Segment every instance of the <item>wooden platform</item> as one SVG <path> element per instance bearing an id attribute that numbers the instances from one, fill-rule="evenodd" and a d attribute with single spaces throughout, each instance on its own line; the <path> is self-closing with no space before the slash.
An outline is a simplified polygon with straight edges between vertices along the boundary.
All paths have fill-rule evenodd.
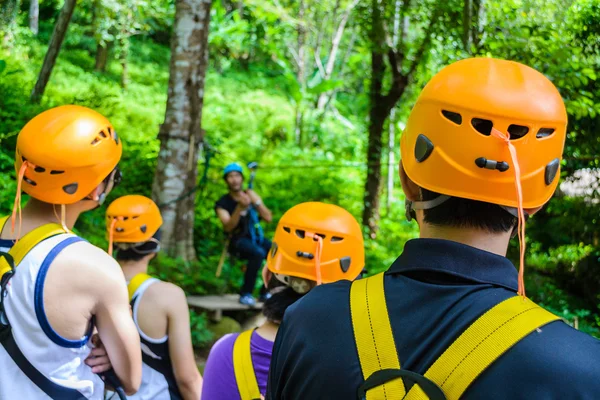
<path id="1" fill-rule="evenodd" d="M 258 301 L 254 307 L 247 306 L 239 303 L 239 295 L 233 294 L 227 294 L 223 295 L 195 296 L 187 296 L 188 306 L 208 311 L 212 314 L 211 317 L 216 321 L 220 320 L 222 316 L 222 311 L 232 311 L 255 310 L 262 310 L 263 303 L 259 302 Z"/>

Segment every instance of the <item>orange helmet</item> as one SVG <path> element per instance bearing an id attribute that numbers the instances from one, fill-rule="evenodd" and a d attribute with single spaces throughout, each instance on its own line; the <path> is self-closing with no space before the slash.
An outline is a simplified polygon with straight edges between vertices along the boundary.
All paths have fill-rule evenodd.
<path id="1" fill-rule="evenodd" d="M 557 187 L 561 160 L 566 135 L 567 115 L 564 103 L 556 87 L 541 73 L 520 63 L 489 58 L 470 58 L 451 64 L 435 75 L 422 91 L 411 113 L 401 139 L 402 164 L 409 178 L 423 188 L 445 195 L 481 201 L 511 207 L 518 207 L 515 167 L 519 167 L 522 187 L 523 208 L 535 208 L 547 203 Z M 516 151 L 518 166 L 513 162 L 507 143 L 495 137 L 498 132 L 510 136 L 510 142 Z"/>
<path id="2" fill-rule="evenodd" d="M 364 247 L 361 229 L 359 224 L 349 212 L 338 206 L 316 202 L 307 202 L 294 206 L 283 215 L 278 224 L 271 249 L 267 258 L 267 268 L 280 279 L 289 284 L 289 277 L 301 278 L 319 283 L 328 283 L 344 279 L 353 280 L 359 275 L 364 266 Z"/>
<path id="3" fill-rule="evenodd" d="M 27 123 L 18 135 L 16 151 L 15 168 L 23 173 L 23 190 L 31 196 L 41 201 L 52 204 L 72 204 L 85 198 L 105 179 L 118 164 L 122 153 L 122 145 L 113 127 L 107 119 L 93 110 L 79 106 L 69 105 L 53 108 L 40 114 Z M 23 171 L 20 170 L 27 160 Z"/>
<path id="4" fill-rule="evenodd" d="M 114 200 L 108 207 L 106 213 L 107 237 L 116 243 L 143 243 L 151 239 L 161 226 L 163 221 L 158 206 L 150 199 L 144 196 L 138 195 L 127 195 Z"/>

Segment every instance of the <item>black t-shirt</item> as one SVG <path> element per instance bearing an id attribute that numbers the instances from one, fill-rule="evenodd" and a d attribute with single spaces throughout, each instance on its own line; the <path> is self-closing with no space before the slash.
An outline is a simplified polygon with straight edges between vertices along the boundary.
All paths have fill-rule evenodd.
<path id="1" fill-rule="evenodd" d="M 416 239 L 407 243 L 402 254 L 385 274 L 385 296 L 397 352 L 403 368 L 423 375 L 435 361 L 470 324 L 485 312 L 503 300 L 517 295 L 518 272 L 509 260 L 500 256 L 454 242 L 431 239 Z M 288 400 L 305 399 L 356 399 L 358 387 L 364 382 L 354 337 L 350 308 L 350 282 L 343 280 L 335 283 L 317 286 L 287 309 L 273 347 L 266 399 Z M 566 399 L 595 400 L 600 398 L 600 341 L 559 321 L 555 321 L 531 333 L 511 348 L 486 369 L 469 387 L 461 398 L 465 400 L 543 399 L 548 400 Z"/>
<path id="2" fill-rule="evenodd" d="M 238 203 L 228 192 L 220 198 L 215 204 L 215 211 L 217 208 L 221 208 L 225 210 L 231 215 L 232 215 Z M 238 224 L 232 232 L 233 238 L 246 237 L 251 237 L 248 230 L 249 220 L 249 214 L 244 215 L 246 216 L 241 216 Z"/>

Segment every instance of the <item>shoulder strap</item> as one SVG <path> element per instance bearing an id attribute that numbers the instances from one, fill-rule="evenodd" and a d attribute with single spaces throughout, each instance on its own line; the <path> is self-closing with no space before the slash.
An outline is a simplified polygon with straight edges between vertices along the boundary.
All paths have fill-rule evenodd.
<path id="1" fill-rule="evenodd" d="M 440 386 L 449 400 L 459 399 L 464 392 L 477 377 L 497 359 L 514 345 L 535 330 L 559 318 L 528 299 L 519 296 L 515 296 L 500 303 L 485 313 L 460 335 L 446 351 L 437 359 L 424 376 Z M 406 396 L 407 400 L 423 399 L 427 398 L 420 388 L 415 385 Z"/>
<path id="2" fill-rule="evenodd" d="M 27 359 L 18 346 L 13 337 L 10 327 L 6 327 L 0 339 L 0 344 L 5 350 L 23 373 L 39 388 L 51 399 L 56 400 L 86 400 L 85 396 L 75 389 L 58 385 L 38 371 Z"/>
<path id="3" fill-rule="evenodd" d="M 28 253 L 39 243 L 53 236 L 60 234 L 65 233 L 64 229 L 58 224 L 45 224 L 31 231 L 25 235 L 17 242 L 13 246 L 8 253 L 13 258 L 14 266 L 17 266 Z M 1 257 L 0 260 L 0 277 L 13 268 L 5 257 Z M 5 217 L 0 220 L 1 227 L 5 223 L 8 217 Z"/>
<path id="4" fill-rule="evenodd" d="M 132 278 L 128 284 L 129 301 L 130 300 L 131 301 L 136 292 L 143 283 L 150 279 L 154 279 L 149 275 L 144 273 L 141 273 L 136 275 Z"/>
<path id="5" fill-rule="evenodd" d="M 251 337 L 254 330 L 249 330 L 240 334 L 235 341 L 233 351 L 233 362 L 235 375 L 241 400 L 250 400 L 261 399 L 261 394 L 258 385 L 251 357 Z"/>
<path id="6" fill-rule="evenodd" d="M 0 234 L 3 231 L 4 227 L 6 224 L 9 218 L 9 216 L 2 216 L 4 217 L 0 217 Z"/>
<path id="7" fill-rule="evenodd" d="M 364 379 L 366 380 L 377 371 L 388 369 L 400 370 L 400 365 L 387 310 L 384 289 L 384 274 L 380 273 L 371 277 L 353 281 L 350 292 L 350 306 L 353 329 L 361 367 Z M 404 382 L 399 377 L 367 391 L 367 400 L 380 399 L 402 399 L 405 394 Z"/>

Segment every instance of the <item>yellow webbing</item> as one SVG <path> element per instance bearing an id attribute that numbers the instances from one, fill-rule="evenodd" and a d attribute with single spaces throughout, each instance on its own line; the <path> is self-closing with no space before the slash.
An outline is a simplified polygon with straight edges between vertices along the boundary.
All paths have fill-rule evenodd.
<path id="1" fill-rule="evenodd" d="M 128 284 L 128 288 L 129 300 L 130 302 L 132 300 L 135 293 L 140 286 L 149 279 L 153 279 L 150 275 L 143 273 L 139 273 L 132 278 Z"/>
<path id="2" fill-rule="evenodd" d="M 242 332 L 235 340 L 233 351 L 233 363 L 236 380 L 241 399 L 242 400 L 253 400 L 262 398 L 258 385 L 251 357 L 251 338 L 253 330 Z"/>
<path id="3" fill-rule="evenodd" d="M 384 369 L 400 369 L 400 365 L 388 315 L 384 290 L 384 274 L 380 273 L 369 278 L 357 280 L 352 283 L 350 294 L 350 305 L 353 329 L 363 376 L 366 381 L 374 372 Z M 381 386 L 376 387 L 367 392 L 367 400 L 392 399 L 402 399 L 405 394 L 404 382 L 399 378 L 388 382 Z"/>
<path id="4" fill-rule="evenodd" d="M 426 378 L 430 379 L 441 387 L 448 400 L 457 400 L 478 376 L 499 357 L 526 336 L 535 330 L 559 318 L 540 307 L 530 300 L 519 296 L 515 296 L 500 303 L 485 313 L 460 335 L 458 339 L 438 358 L 425 374 Z M 427 399 L 427 397 L 416 384 L 406 396 L 406 400 Z"/>
<path id="5" fill-rule="evenodd" d="M 39 243 L 46 239 L 59 234 L 65 233 L 64 229 L 58 224 L 45 224 L 29 232 L 21 238 L 11 248 L 8 253 L 13 257 L 15 266 L 16 267 L 29 252 L 34 247 Z M 7 272 L 11 271 L 11 267 L 4 257 L 0 257 L 0 278 Z M 2 228 L 8 219 L 8 217 L 2 217 L 0 220 L 0 230 Z"/>

